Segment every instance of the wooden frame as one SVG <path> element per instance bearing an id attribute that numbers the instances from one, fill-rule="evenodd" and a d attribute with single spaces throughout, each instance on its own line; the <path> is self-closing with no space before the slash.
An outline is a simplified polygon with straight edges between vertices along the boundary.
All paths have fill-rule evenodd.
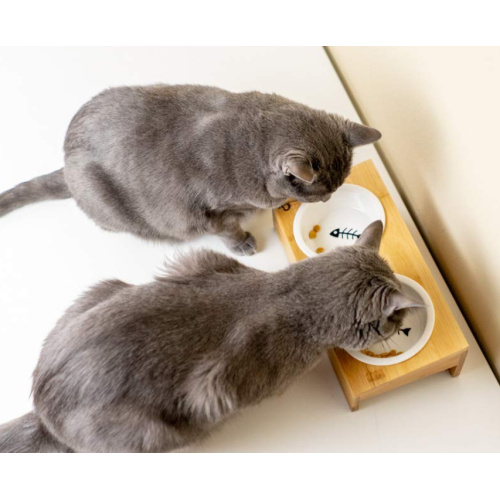
<path id="1" fill-rule="evenodd" d="M 362 186 L 370 190 L 380 199 L 386 213 L 386 224 L 381 246 L 380 253 L 389 263 L 395 272 L 409 277 L 421 284 L 428 292 L 435 307 L 436 319 L 434 330 L 428 343 L 418 354 L 404 362 L 389 366 L 374 366 L 365 364 L 353 358 L 345 351 L 338 349 L 331 350 L 328 354 L 352 411 L 357 410 L 361 401 L 433 374 L 446 370 L 454 377 L 459 376 L 468 351 L 468 344 L 409 231 L 372 162 L 366 161 L 354 167 L 352 172 L 346 182 Z M 294 262 L 307 258 L 298 247 L 293 236 L 293 220 L 301 203 L 291 202 L 273 211 L 274 225 L 290 262 Z"/>

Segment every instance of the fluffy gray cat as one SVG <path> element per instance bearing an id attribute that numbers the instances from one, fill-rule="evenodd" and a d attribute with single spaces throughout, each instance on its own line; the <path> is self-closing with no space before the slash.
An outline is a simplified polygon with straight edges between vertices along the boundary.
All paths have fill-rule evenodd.
<path id="1" fill-rule="evenodd" d="M 144 87 L 123 87 L 106 90 L 84 105 L 74 117 L 68 129 L 64 145 L 65 165 L 63 169 L 21 184 L 0 195 L 0 216 L 29 203 L 49 199 L 73 197 L 82 210 L 103 229 L 119 232 L 128 232 L 146 239 L 187 239 L 203 233 L 218 234 L 232 251 L 249 256 L 256 251 L 255 238 L 239 226 L 242 218 L 258 209 L 281 206 L 289 197 L 305 202 L 325 201 L 344 181 L 350 170 L 353 148 L 374 142 L 382 136 L 377 130 L 351 122 L 339 116 L 316 110 L 276 95 L 253 92 L 236 94 L 213 87 L 153 85 Z"/>
<path id="2" fill-rule="evenodd" d="M 395 333 L 412 303 L 401 292 L 401 286 L 389 266 L 378 254 L 383 225 L 378 221 L 369 226 L 355 244 L 293 265 L 278 273 L 269 273 L 250 268 L 229 257 L 209 251 L 194 253 L 172 264 L 164 275 L 145 285 L 135 286 L 117 280 L 99 283 L 85 294 L 64 314 L 46 340 L 33 377 L 34 411 L 0 427 L 0 452 L 161 452 L 175 450 L 202 439 L 235 413 L 266 398 L 280 393 L 299 376 L 315 365 L 324 349 L 335 347 L 362 349 Z"/>

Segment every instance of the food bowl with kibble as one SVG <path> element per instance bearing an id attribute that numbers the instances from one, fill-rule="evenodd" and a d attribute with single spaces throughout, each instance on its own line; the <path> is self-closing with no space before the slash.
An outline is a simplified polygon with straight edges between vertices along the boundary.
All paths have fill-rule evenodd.
<path id="1" fill-rule="evenodd" d="M 344 184 L 332 195 L 329 201 L 301 205 L 298 210 L 293 222 L 293 232 L 295 240 L 301 251 L 308 256 L 312 257 L 340 246 L 354 244 L 367 226 L 378 219 L 385 225 L 385 214 L 381 202 L 371 191 L 356 185 Z"/>
<path id="2" fill-rule="evenodd" d="M 418 307 L 409 309 L 402 326 L 393 336 L 361 351 L 347 350 L 350 355 L 356 359 L 367 364 L 379 366 L 393 365 L 408 360 L 422 350 L 427 343 L 433 331 L 435 320 L 435 312 L 433 304 L 428 294 L 422 286 L 413 280 L 403 275 L 395 274 L 402 286 L 402 292 L 408 297 L 414 300 L 416 304 L 421 304 L 426 307 Z"/>

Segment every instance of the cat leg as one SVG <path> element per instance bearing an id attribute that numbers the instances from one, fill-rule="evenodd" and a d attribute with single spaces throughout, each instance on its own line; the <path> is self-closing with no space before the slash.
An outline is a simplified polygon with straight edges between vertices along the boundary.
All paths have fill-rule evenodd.
<path id="1" fill-rule="evenodd" d="M 100 227 L 110 232 L 127 232 L 146 239 L 161 239 L 161 235 L 148 224 L 135 204 L 133 195 L 119 184 L 106 171 L 100 164 L 91 161 L 82 165 L 66 164 L 65 172 L 67 183 L 78 206 Z"/>
<path id="2" fill-rule="evenodd" d="M 254 255 L 257 251 L 257 246 L 256 241 L 252 234 L 243 230 L 240 225 L 240 221 L 247 216 L 251 215 L 252 211 L 226 211 L 220 212 L 210 211 L 206 211 L 197 217 L 198 222 L 202 220 L 204 225 L 200 226 L 202 232 L 219 236 L 230 250 L 239 255 Z"/>
<path id="3" fill-rule="evenodd" d="M 228 248 L 236 254 L 239 255 L 249 256 L 255 254 L 257 251 L 257 244 L 254 236 L 250 233 L 243 230 L 238 222 L 234 221 L 235 222 L 225 223 L 217 234 L 221 237 Z"/>
<path id="4" fill-rule="evenodd" d="M 77 452 L 116 453 L 150 453 L 175 451 L 192 443 L 199 436 L 194 432 L 182 432 L 165 422 L 159 417 L 155 417 L 140 410 L 123 405 L 119 405 L 108 409 L 100 407 L 90 408 L 80 408 L 68 414 L 64 420 L 61 432 L 61 437 L 65 443 L 70 443 L 71 448 Z"/>

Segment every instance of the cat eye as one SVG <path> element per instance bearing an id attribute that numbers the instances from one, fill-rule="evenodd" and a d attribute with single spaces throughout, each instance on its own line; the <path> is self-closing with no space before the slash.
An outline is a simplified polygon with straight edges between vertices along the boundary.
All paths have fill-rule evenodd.
<path id="1" fill-rule="evenodd" d="M 320 161 L 316 159 L 312 160 L 312 167 L 314 171 L 318 172 L 320 169 L 320 165 L 321 167 Z"/>

